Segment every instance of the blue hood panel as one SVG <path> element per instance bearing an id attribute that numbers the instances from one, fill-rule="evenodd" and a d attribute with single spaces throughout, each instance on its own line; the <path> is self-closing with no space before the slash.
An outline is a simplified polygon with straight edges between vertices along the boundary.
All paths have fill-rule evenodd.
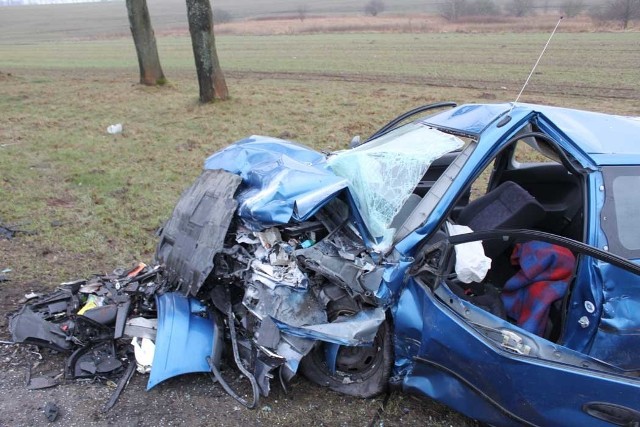
<path id="1" fill-rule="evenodd" d="M 305 221 L 348 184 L 346 180 L 337 176 L 329 170 L 324 155 L 299 144 L 274 138 L 259 136 L 253 136 L 242 140 L 210 156 L 204 163 L 204 169 L 222 169 L 241 176 L 244 182 L 235 198 L 239 201 L 238 215 L 245 220 L 246 224 L 255 230 L 259 230 L 278 224 L 287 224 L 290 220 Z"/>

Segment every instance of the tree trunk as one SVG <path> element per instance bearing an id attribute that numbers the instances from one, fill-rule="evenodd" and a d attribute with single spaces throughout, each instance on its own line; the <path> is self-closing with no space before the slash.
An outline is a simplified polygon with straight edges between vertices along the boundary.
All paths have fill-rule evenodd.
<path id="1" fill-rule="evenodd" d="M 219 62 L 215 45 L 211 5 L 209 0 L 186 0 L 189 26 L 199 85 L 200 93 L 200 101 L 203 103 L 214 101 L 214 98 L 223 99 L 227 99 L 229 95 L 225 79 L 221 68 Z"/>
<path id="2" fill-rule="evenodd" d="M 633 1 L 636 1 L 634 0 L 627 0 L 624 5 L 623 22 L 623 30 L 626 30 L 628 26 L 631 14 L 632 4 Z"/>
<path id="3" fill-rule="evenodd" d="M 140 74 L 140 83 L 147 85 L 161 85 L 167 82 L 162 70 L 157 50 L 156 41 L 147 6 L 146 0 L 126 0 L 126 3 L 131 31 L 136 49 L 138 59 Z"/>

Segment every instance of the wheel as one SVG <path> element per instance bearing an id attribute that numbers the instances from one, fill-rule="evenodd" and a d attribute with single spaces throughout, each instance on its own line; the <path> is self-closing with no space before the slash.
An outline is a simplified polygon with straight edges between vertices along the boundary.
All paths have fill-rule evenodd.
<path id="1" fill-rule="evenodd" d="M 310 381 L 340 393 L 357 397 L 366 398 L 376 396 L 386 390 L 391 372 L 393 354 L 390 321 L 386 320 L 381 325 L 374 340 L 373 345 L 369 347 L 360 347 L 340 346 L 337 353 L 335 374 L 330 371 L 326 360 L 325 351 L 327 344 L 319 341 L 314 348 L 301 362 L 301 371 Z"/>

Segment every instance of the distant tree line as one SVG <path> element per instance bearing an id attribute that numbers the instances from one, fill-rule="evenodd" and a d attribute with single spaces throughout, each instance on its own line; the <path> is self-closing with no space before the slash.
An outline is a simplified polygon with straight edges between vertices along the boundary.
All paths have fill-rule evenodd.
<path id="1" fill-rule="evenodd" d="M 472 16 L 494 16 L 503 14 L 509 16 L 524 17 L 534 13 L 538 8 L 547 13 L 553 8 L 557 10 L 567 18 L 571 18 L 587 11 L 592 18 L 601 21 L 618 21 L 625 30 L 631 21 L 640 19 L 640 0 L 609 0 L 588 9 L 585 0 L 559 0 L 552 6 L 549 0 L 511 0 L 502 8 L 493 0 L 443 0 L 438 4 L 438 9 L 441 16 L 450 21 L 456 21 Z"/>
<path id="2" fill-rule="evenodd" d="M 640 19 L 640 0 L 611 0 L 603 6 L 597 6 L 591 9 L 590 15 L 596 20 L 607 21 L 616 21 L 621 23 L 623 29 L 627 29 L 629 23 L 633 20 Z"/>
<path id="3" fill-rule="evenodd" d="M 470 17 L 510 16 L 519 17 L 525 17 L 540 11 L 546 13 L 557 11 L 567 18 L 572 18 L 587 12 L 590 17 L 597 21 L 618 21 L 625 30 L 631 21 L 640 19 L 640 0 L 607 0 L 600 2 L 595 6 L 588 7 L 595 2 L 586 0 L 508 0 L 507 3 L 494 0 L 437 0 L 437 8 L 440 15 L 446 19 L 453 22 Z M 384 0 L 368 0 L 363 7 L 363 13 L 375 17 L 386 11 L 386 5 Z M 231 22 L 233 18 L 232 14 L 226 10 L 215 8 L 213 12 L 213 24 L 221 24 Z M 301 0 L 294 13 L 302 23 L 309 15 L 309 7 L 306 0 Z"/>

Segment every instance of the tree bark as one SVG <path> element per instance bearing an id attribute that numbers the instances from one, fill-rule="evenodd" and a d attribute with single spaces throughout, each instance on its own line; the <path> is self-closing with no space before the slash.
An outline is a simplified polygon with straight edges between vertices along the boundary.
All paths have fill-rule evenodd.
<path id="1" fill-rule="evenodd" d="M 161 85 L 167 83 L 162 70 L 158 54 L 155 36 L 152 26 L 147 6 L 146 0 L 126 0 L 126 3 L 131 31 L 136 49 L 138 59 L 140 74 L 140 83 L 147 85 Z"/>
<path id="2" fill-rule="evenodd" d="M 189 26 L 200 91 L 200 102 L 204 103 L 213 101 L 216 98 L 224 100 L 229 96 L 228 90 L 224 76 L 218 60 L 213 29 L 212 9 L 209 0 L 186 0 Z"/>

